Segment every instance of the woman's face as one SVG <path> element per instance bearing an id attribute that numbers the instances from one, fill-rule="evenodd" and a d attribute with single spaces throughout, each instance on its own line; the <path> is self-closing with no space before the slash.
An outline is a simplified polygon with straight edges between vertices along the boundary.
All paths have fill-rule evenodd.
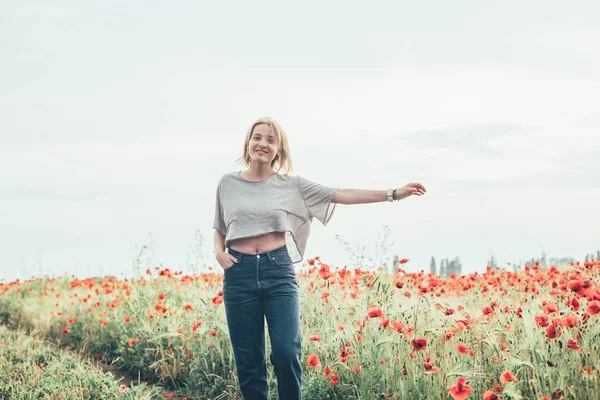
<path id="1" fill-rule="evenodd" d="M 270 164 L 277 154 L 278 150 L 277 137 L 271 126 L 267 124 L 259 124 L 254 127 L 249 144 L 249 153 L 251 161 L 266 163 Z"/>

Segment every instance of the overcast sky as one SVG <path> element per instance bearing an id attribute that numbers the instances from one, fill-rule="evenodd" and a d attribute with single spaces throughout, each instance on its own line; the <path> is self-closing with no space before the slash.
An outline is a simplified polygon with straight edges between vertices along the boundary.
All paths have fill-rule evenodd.
<path id="1" fill-rule="evenodd" d="M 540 256 L 582 258 L 599 249 L 600 193 L 600 7 L 597 2 L 532 1 L 384 2 L 345 1 L 253 2 L 42 1 L 3 0 L 0 9 L 0 279 L 9 280 L 47 273 L 89 276 L 104 274 L 131 276 L 135 254 L 152 238 L 153 260 L 171 269 L 186 271 L 197 230 L 205 239 L 202 251 L 213 266 L 213 228 L 215 189 L 222 174 L 245 169 L 236 161 L 242 154 L 245 133 L 255 119 L 271 115 L 288 133 L 295 174 L 332 187 L 382 190 L 420 181 L 428 194 L 394 203 L 339 205 L 327 228 L 314 219 L 304 261 L 316 255 L 333 266 L 349 265 L 351 258 L 336 234 L 372 256 L 385 224 L 391 230 L 389 255 L 410 258 L 409 271 L 428 270 L 430 258 L 461 258 L 466 273 L 483 270 L 492 254 L 503 264 Z"/>

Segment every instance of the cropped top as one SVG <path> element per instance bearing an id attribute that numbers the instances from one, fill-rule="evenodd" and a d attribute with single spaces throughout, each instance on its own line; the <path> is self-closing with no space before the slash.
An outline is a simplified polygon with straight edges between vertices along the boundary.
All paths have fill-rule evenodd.
<path id="1" fill-rule="evenodd" d="M 291 258 L 294 263 L 302 262 L 313 217 L 317 218 L 323 225 L 327 225 L 332 216 L 337 204 L 331 202 L 339 188 L 325 186 L 296 175 L 287 175 L 275 174 L 263 181 L 249 181 L 240 176 L 241 170 L 223 174 L 219 182 L 216 193 L 215 215 L 213 228 L 218 230 L 225 238 L 225 245 L 236 239 L 256 237 L 272 232 L 285 232 L 286 244 Z"/>

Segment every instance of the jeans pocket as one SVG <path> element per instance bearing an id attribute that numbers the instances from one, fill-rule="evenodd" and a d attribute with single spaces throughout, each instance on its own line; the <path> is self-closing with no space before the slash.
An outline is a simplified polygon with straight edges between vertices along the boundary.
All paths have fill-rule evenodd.
<path id="1" fill-rule="evenodd" d="M 278 266 L 282 268 L 293 268 L 293 263 L 290 256 L 286 253 L 281 254 L 273 255 L 271 257 L 271 261 L 272 261 Z"/>
<path id="2" fill-rule="evenodd" d="M 224 269 L 225 272 L 230 270 L 235 267 L 236 267 L 236 265 L 241 263 L 241 261 L 235 262 L 234 260 L 232 264 L 229 268 Z"/>

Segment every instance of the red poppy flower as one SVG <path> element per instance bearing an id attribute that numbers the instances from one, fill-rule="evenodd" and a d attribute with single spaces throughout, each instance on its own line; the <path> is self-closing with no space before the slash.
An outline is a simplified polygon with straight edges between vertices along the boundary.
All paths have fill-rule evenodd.
<path id="1" fill-rule="evenodd" d="M 312 335 L 314 336 L 310 336 L 310 341 L 315 342 L 315 341 L 320 342 L 321 340 L 320 336 L 316 335 Z"/>
<path id="2" fill-rule="evenodd" d="M 535 317 L 535 321 L 538 326 L 541 327 L 546 327 L 549 325 L 548 321 L 548 317 L 545 315 L 536 315 Z"/>
<path id="3" fill-rule="evenodd" d="M 427 346 L 427 344 L 426 339 L 422 338 L 418 338 L 411 341 L 412 346 L 414 349 L 414 350 L 418 352 L 418 351 L 425 350 Z"/>
<path id="4" fill-rule="evenodd" d="M 574 314 L 572 314 L 564 318 L 562 326 L 570 328 L 574 327 L 578 324 L 579 320 L 578 316 Z"/>
<path id="5" fill-rule="evenodd" d="M 472 390 L 471 386 L 466 385 L 466 378 L 460 377 L 457 381 L 455 385 L 449 389 L 449 394 L 456 400 L 464 400 L 468 397 Z"/>
<path id="6" fill-rule="evenodd" d="M 549 339 L 554 339 L 558 336 L 560 336 L 560 331 L 557 331 L 555 327 L 551 325 L 546 328 L 546 334 L 545 336 Z"/>
<path id="7" fill-rule="evenodd" d="M 572 339 L 568 339 L 568 348 L 569 348 L 575 351 L 580 351 L 581 349 L 581 348 L 576 341 Z"/>
<path id="8" fill-rule="evenodd" d="M 369 318 L 379 318 L 383 317 L 383 315 L 382 311 L 378 308 L 374 308 L 369 311 L 368 312 L 367 314 Z"/>
<path id="9" fill-rule="evenodd" d="M 316 354 L 312 354 L 307 357 L 308 368 L 310 368 L 317 367 L 320 363 L 320 361 L 317 355 Z"/>
<path id="10" fill-rule="evenodd" d="M 456 329 L 452 328 L 445 332 L 444 337 L 445 341 L 449 341 L 456 333 Z"/>
<path id="11" fill-rule="evenodd" d="M 402 333 L 405 327 L 405 325 L 397 321 L 393 321 L 392 324 L 392 329 L 398 332 Z"/>
<path id="12" fill-rule="evenodd" d="M 460 355 L 468 355 L 470 349 L 462 343 L 457 346 L 457 350 Z"/>
<path id="13" fill-rule="evenodd" d="M 331 374 L 331 379 L 329 383 L 332 386 L 338 383 L 339 379 L 339 377 L 337 375 L 333 374 L 332 376 Z"/>
<path id="14" fill-rule="evenodd" d="M 518 382 L 518 379 L 509 371 L 507 370 L 503 372 L 500 377 L 500 381 L 503 383 L 506 383 L 512 381 Z"/>
<path id="15" fill-rule="evenodd" d="M 426 362 L 423 364 L 425 369 L 425 374 L 433 374 L 438 372 L 439 370 L 439 369 L 428 362 Z"/>
<path id="16" fill-rule="evenodd" d="M 497 395 L 492 391 L 485 391 L 483 395 L 483 400 L 497 400 L 499 399 Z"/>
<path id="17" fill-rule="evenodd" d="M 596 300 L 593 301 L 588 304 L 588 306 L 586 312 L 591 316 L 596 316 L 600 311 L 600 301 Z"/>

